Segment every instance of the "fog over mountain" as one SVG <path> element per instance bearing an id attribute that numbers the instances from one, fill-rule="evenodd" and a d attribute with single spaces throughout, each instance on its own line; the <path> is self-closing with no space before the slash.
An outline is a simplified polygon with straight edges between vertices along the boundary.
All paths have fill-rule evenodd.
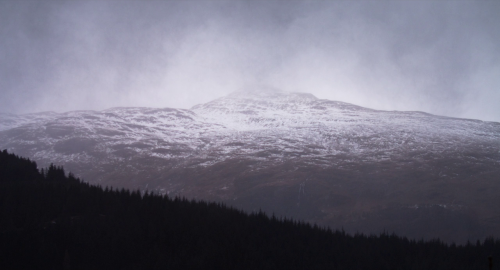
<path id="1" fill-rule="evenodd" d="M 167 195 L 217 201 L 248 211 L 264 211 L 355 232 L 378 233 L 385 230 L 416 238 L 440 237 L 445 240 L 462 242 L 500 234 L 500 181 L 500 30 L 500 1 L 102 1 L 20 1 L 0 0 L 0 148 L 36 160 L 40 166 L 61 165 L 86 181 L 108 186 L 145 190 Z"/>
<path id="2" fill-rule="evenodd" d="M 500 2 L 494 1 L 125 1 L 28 1 L 0 0 L 0 113 L 25 113 L 45 111 L 101 110 L 121 106 L 169 107 L 186 109 L 224 96 L 236 90 L 261 85 L 289 91 L 310 93 L 319 98 L 342 101 L 378 110 L 423 111 L 439 115 L 500 122 L 500 30 Z"/>

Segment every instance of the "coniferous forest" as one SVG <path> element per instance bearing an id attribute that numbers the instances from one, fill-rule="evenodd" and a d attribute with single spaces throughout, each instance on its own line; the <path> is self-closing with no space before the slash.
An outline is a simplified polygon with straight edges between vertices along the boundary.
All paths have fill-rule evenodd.
<path id="1" fill-rule="evenodd" d="M 351 235 L 283 218 L 268 216 L 263 213 L 246 213 L 220 204 L 162 196 L 138 191 L 120 190 L 88 184 L 70 174 L 66 175 L 62 167 L 53 166 L 39 171 L 35 162 L 19 157 L 4 150 L 0 152 L 0 269 L 490 269 L 488 257 L 500 258 L 500 241 L 492 238 L 474 242 L 463 246 L 445 244 L 438 240 L 430 241 L 411 240 L 387 233 L 376 236 Z M 492 269 L 499 269 L 500 260 Z"/>

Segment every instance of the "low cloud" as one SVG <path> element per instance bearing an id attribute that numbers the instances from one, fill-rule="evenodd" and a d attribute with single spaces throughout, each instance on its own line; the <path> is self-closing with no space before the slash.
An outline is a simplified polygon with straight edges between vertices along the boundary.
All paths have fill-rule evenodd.
<path id="1" fill-rule="evenodd" d="M 269 85 L 283 90 L 309 92 L 321 98 L 339 100 L 377 109 L 392 110 L 418 110 L 442 115 L 500 121 L 500 80 L 500 32 L 496 29 L 499 24 L 500 2 L 416 1 L 226 1 L 0 1 L 0 72 L 0 112 L 22 113 L 51 110 L 102 109 L 116 106 L 189 107 L 227 94 L 250 85 Z"/>

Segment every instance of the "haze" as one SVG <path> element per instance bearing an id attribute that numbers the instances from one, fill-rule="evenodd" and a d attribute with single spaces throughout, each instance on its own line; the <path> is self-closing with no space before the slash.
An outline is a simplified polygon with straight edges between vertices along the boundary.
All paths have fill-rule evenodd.
<path id="1" fill-rule="evenodd" d="M 26 113 L 43 111 L 96 110 L 119 106 L 137 106 L 189 108 L 241 89 L 264 86 L 290 91 L 309 92 L 320 98 L 343 101 L 371 108 L 386 110 L 417 110 L 442 115 L 500 122 L 500 1 L 492 1 L 210 1 L 16 1 L 2 0 L 0 6 L 0 113 Z"/>

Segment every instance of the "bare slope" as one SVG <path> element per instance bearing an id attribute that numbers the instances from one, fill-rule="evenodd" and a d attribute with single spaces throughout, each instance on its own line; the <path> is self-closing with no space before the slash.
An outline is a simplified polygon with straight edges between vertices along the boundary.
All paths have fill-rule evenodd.
<path id="1" fill-rule="evenodd" d="M 263 90 L 239 92 L 190 109 L 115 108 L 102 111 L 78 111 L 59 114 L 49 113 L 19 116 L 13 115 L 0 115 L 0 148 L 29 157 L 46 166 L 48 162 L 57 162 L 86 180 L 104 185 L 155 190 L 166 194 L 213 200 L 220 200 L 247 210 L 263 210 L 336 227 L 344 227 L 347 231 L 378 232 L 383 230 L 394 231 L 412 237 L 440 237 L 446 240 L 463 241 L 500 233 L 500 146 L 500 123 L 442 117 L 419 112 L 399 112 L 377 111 L 341 102 L 318 99 L 310 94 Z"/>

